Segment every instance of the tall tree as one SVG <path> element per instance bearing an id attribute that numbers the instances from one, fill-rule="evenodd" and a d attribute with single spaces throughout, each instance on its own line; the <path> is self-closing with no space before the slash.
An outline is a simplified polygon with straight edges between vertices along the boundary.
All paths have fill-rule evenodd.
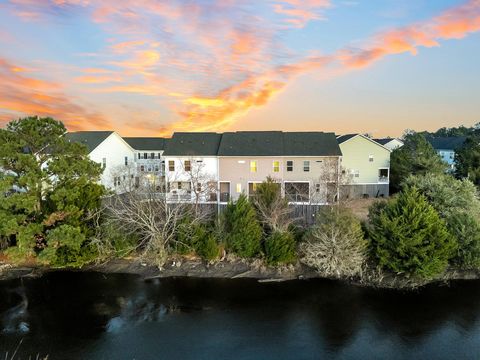
<path id="1" fill-rule="evenodd" d="M 410 175 L 423 175 L 427 173 L 440 174 L 445 172 L 447 166 L 436 152 L 430 143 L 426 139 L 424 135 L 412 132 L 408 133 L 404 136 L 404 146 L 393 150 L 391 154 L 391 163 L 390 167 L 391 171 L 390 178 L 390 182 L 391 192 L 396 192 L 400 191 L 402 182 Z"/>
<path id="2" fill-rule="evenodd" d="M 98 183 L 102 170 L 101 166 L 90 160 L 85 145 L 69 142 L 65 137 L 66 129 L 62 123 L 51 118 L 28 117 L 9 122 L 4 129 L 0 129 L 0 193 L 2 197 L 0 204 L 0 238 L 16 246 L 13 250 L 23 255 L 34 255 L 46 248 L 50 247 L 48 253 L 55 255 L 51 248 L 58 249 L 63 246 L 70 247 L 76 241 L 72 248 L 79 249 L 88 232 L 87 214 L 99 205 L 100 198 L 106 190 Z M 59 239 L 53 234 L 62 234 L 65 238 Z M 57 239 L 49 243 L 52 238 Z"/>
<path id="3" fill-rule="evenodd" d="M 466 178 L 472 181 L 477 187 L 480 186 L 480 136 L 469 136 L 462 147 L 456 151 L 455 156 L 455 175 L 459 178 Z"/>

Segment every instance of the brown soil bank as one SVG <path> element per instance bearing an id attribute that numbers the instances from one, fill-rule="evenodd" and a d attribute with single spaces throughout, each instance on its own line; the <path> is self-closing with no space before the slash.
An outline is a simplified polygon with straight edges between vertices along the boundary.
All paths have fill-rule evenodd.
<path id="1" fill-rule="evenodd" d="M 37 277 L 51 271 L 93 271 L 105 273 L 125 273 L 136 274 L 145 279 L 171 277 L 230 278 L 252 278 L 262 282 L 277 282 L 298 279 L 321 278 L 331 278 L 318 273 L 312 269 L 301 264 L 277 267 L 266 267 L 262 261 L 247 261 L 236 259 L 231 259 L 209 264 L 194 258 L 175 258 L 168 260 L 161 270 L 155 265 L 148 264 L 137 258 L 116 259 L 100 264 L 84 266 L 80 269 L 57 269 L 41 266 L 30 265 L 26 266 L 16 266 L 5 263 L 0 263 L 0 280 L 5 280 L 23 277 Z M 441 277 L 429 281 L 408 279 L 390 274 L 381 274 L 374 272 L 367 273 L 362 278 L 352 279 L 340 278 L 339 280 L 360 286 L 384 288 L 403 289 L 415 288 L 432 283 L 447 283 L 452 280 L 467 280 L 480 279 L 480 271 L 469 271 L 449 270 Z"/>

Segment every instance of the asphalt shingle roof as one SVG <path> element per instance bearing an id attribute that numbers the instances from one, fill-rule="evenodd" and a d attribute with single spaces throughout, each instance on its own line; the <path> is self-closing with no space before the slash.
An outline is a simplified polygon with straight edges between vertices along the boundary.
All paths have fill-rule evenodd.
<path id="1" fill-rule="evenodd" d="M 337 137 L 337 141 L 339 145 L 340 144 L 358 135 L 359 134 L 345 134 L 347 135 L 342 135 Z"/>
<path id="2" fill-rule="evenodd" d="M 79 131 L 77 132 L 70 132 L 66 134 L 66 138 L 71 142 L 78 142 L 86 145 L 90 153 L 114 132 L 112 131 Z"/>
<path id="3" fill-rule="evenodd" d="M 213 156 L 217 155 L 218 149 L 222 135 L 217 133 L 207 132 L 188 133 L 186 132 L 177 132 L 173 134 L 172 138 L 167 141 L 166 147 L 164 152 L 164 156 L 195 156 L 199 155 L 208 156 Z"/>
<path id="4" fill-rule="evenodd" d="M 158 137 L 122 137 L 133 149 L 138 150 L 164 150 L 167 139 Z"/>
<path id="5" fill-rule="evenodd" d="M 395 140 L 395 138 L 380 138 L 378 139 L 372 139 L 376 142 L 382 145 L 386 145 L 387 144 L 393 140 Z"/>
<path id="6" fill-rule="evenodd" d="M 427 139 L 433 147 L 433 148 L 438 150 L 442 149 L 447 150 L 454 150 L 460 147 L 465 143 L 466 137 L 462 136 L 458 136 L 460 137 L 427 137 Z"/>
<path id="7" fill-rule="evenodd" d="M 241 131 L 224 133 L 220 145 L 218 152 L 218 156 L 340 156 L 341 152 L 335 137 L 334 133 L 312 132 L 292 132 L 270 131 Z"/>

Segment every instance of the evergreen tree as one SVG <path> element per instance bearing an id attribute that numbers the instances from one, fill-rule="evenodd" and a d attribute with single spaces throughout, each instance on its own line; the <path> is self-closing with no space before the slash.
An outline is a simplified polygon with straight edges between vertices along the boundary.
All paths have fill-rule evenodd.
<path id="1" fill-rule="evenodd" d="M 466 178 L 473 182 L 478 188 L 480 185 L 480 136 L 471 136 L 467 138 L 463 146 L 455 152 L 455 175 L 459 178 Z"/>
<path id="2" fill-rule="evenodd" d="M 446 172 L 446 165 L 434 149 L 430 143 L 426 140 L 425 136 L 419 133 L 410 133 L 404 136 L 404 146 L 393 150 L 391 154 L 390 175 L 390 186 L 391 192 L 395 192 L 400 191 L 402 182 L 410 175 L 422 175 L 428 173 L 440 174 Z"/>
<path id="3" fill-rule="evenodd" d="M 394 199 L 389 202 L 383 207 L 377 207 L 369 215 L 371 225 L 369 233 L 371 239 L 372 251 L 380 266 L 396 273 L 425 278 L 431 278 L 443 272 L 448 265 L 448 261 L 454 254 L 456 247 L 455 241 L 448 231 L 445 222 L 422 194 L 414 187 L 407 187 Z"/>
<path id="4" fill-rule="evenodd" d="M 224 224 L 224 234 L 227 248 L 242 257 L 248 258 L 253 257 L 259 254 L 261 249 L 262 229 L 257 219 L 255 209 L 248 200 L 245 194 L 241 194 L 236 202 L 230 202 L 227 206 L 223 214 Z"/>
<path id="5" fill-rule="evenodd" d="M 0 204 L 0 237 L 15 246 L 12 251 L 22 256 L 33 255 L 49 247 L 48 253 L 53 254 L 52 248 L 57 249 L 64 245 L 78 250 L 88 233 L 90 227 L 86 220 L 88 212 L 99 206 L 100 197 L 105 193 L 103 186 L 97 184 L 102 171 L 101 166 L 90 160 L 85 146 L 77 143 L 70 143 L 65 137 L 66 129 L 62 123 L 50 118 L 29 117 L 9 122 L 5 129 L 0 129 L 0 193 L 2 197 Z M 53 234 L 72 234 L 63 239 Z M 53 235 L 56 241 L 48 241 Z M 63 232 L 55 229 L 62 227 Z"/>

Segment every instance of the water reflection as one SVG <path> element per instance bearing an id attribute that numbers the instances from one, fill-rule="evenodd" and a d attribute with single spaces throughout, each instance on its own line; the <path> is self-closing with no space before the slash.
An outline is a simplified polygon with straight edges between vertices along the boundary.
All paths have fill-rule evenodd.
<path id="1" fill-rule="evenodd" d="M 430 286 L 413 292 L 365 289 L 327 280 L 294 281 L 283 283 L 259 283 L 253 280 L 199 279 L 178 278 L 144 281 L 133 275 L 106 275 L 95 273 L 78 273 L 58 272 L 36 279 L 14 280 L 0 283 L 0 317 L 1 323 L 0 350 L 13 348 L 23 338 L 21 352 L 25 355 L 41 352 L 50 354 L 50 359 L 156 358 L 269 358 L 273 359 L 333 357 L 344 358 L 367 358 L 380 354 L 394 358 L 427 356 L 437 358 L 472 356 L 480 351 L 480 281 L 456 282 L 449 286 Z"/>

